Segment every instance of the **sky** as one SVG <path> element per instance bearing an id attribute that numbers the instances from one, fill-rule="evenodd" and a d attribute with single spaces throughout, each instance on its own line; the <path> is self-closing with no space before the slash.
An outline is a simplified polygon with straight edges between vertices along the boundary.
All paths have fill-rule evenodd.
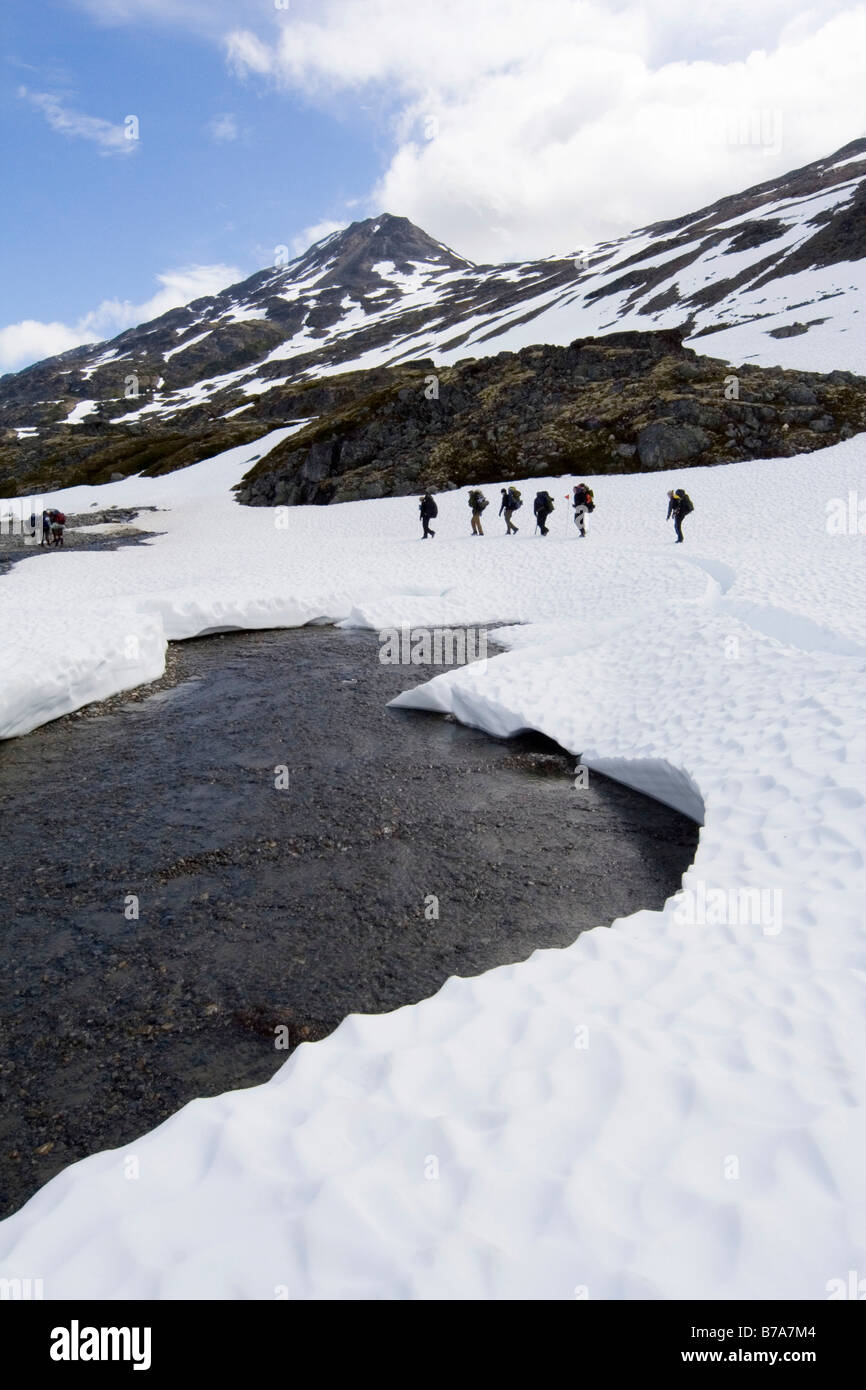
<path id="1" fill-rule="evenodd" d="M 830 153 L 866 132 L 862 66 L 866 43 L 866 4 L 839 0 L 728 0 L 714 7 L 688 0 L 218 0 L 4 0 L 0 9 L 0 239 L 0 373 L 87 342 L 100 340 L 273 264 L 278 246 L 294 254 L 338 226 L 386 211 L 407 217 L 464 256 L 486 263 L 574 252 L 657 220 L 674 217 Z"/>

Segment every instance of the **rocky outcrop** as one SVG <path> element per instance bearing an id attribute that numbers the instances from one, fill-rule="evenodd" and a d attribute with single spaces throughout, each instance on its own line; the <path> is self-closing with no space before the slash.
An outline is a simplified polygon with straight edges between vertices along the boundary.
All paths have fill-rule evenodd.
<path id="1" fill-rule="evenodd" d="M 328 379 L 332 407 L 261 460 L 236 489 L 240 501 L 252 505 L 315 504 L 403 494 L 534 476 L 623 473 L 789 455 L 819 449 L 866 428 L 866 381 L 849 373 L 807 374 L 748 366 L 738 369 L 685 348 L 679 334 L 669 331 L 658 333 L 625 332 L 576 341 L 566 348 L 538 346 L 437 370 L 431 361 Z"/>

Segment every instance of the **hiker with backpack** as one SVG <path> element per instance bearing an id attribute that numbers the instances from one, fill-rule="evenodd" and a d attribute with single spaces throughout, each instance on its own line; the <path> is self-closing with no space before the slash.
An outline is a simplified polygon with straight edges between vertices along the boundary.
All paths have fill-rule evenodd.
<path id="1" fill-rule="evenodd" d="M 52 537 L 51 528 L 54 513 L 50 508 L 42 511 L 42 539 L 39 545 L 46 545 L 50 546 Z"/>
<path id="2" fill-rule="evenodd" d="M 669 501 L 668 505 L 667 520 L 673 516 L 677 538 L 676 543 L 683 543 L 682 523 L 686 516 L 694 510 L 693 504 L 683 488 L 668 491 Z"/>
<path id="3" fill-rule="evenodd" d="M 588 513 L 594 510 L 594 491 L 581 482 L 575 486 L 573 490 L 572 501 L 574 509 L 574 521 L 582 538 L 586 536 L 585 518 Z"/>
<path id="4" fill-rule="evenodd" d="M 537 493 L 533 506 L 536 518 L 536 522 L 542 536 L 548 536 L 547 520 L 554 508 L 554 500 L 547 491 L 541 491 Z"/>
<path id="5" fill-rule="evenodd" d="M 468 497 L 471 514 L 471 530 L 473 535 L 483 536 L 483 530 L 481 522 L 482 513 L 488 504 L 488 499 L 478 490 L 471 490 Z"/>
<path id="6" fill-rule="evenodd" d="M 522 506 L 521 493 L 515 487 L 501 488 L 502 501 L 500 508 L 499 515 L 504 515 L 506 523 L 506 535 L 517 533 L 519 529 L 513 523 L 512 519 L 514 512 Z"/>
<path id="7" fill-rule="evenodd" d="M 63 533 L 64 526 L 66 522 L 66 516 L 61 512 L 55 510 L 52 514 L 51 530 L 53 546 L 62 548 L 64 544 Z"/>
<path id="8" fill-rule="evenodd" d="M 428 491 L 420 499 L 419 512 L 423 528 L 423 532 L 422 539 L 426 539 L 429 535 L 431 538 L 435 536 L 435 532 L 430 528 L 429 522 L 438 515 L 438 507 L 432 495 Z"/>

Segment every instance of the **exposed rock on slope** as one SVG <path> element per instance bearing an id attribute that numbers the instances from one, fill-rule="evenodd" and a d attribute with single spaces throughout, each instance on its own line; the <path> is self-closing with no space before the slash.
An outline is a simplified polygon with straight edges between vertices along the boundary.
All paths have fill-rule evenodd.
<path id="1" fill-rule="evenodd" d="M 624 333 L 577 341 L 567 348 L 539 346 L 435 370 L 432 362 L 329 379 L 333 408 L 264 457 L 238 487 L 239 500 L 254 505 L 324 503 L 442 489 L 512 477 L 631 472 L 790 454 L 819 449 L 866 428 L 866 381 L 843 371 L 826 376 L 747 367 L 734 374 L 728 365 L 685 348 L 676 333 Z M 301 397 L 293 394 L 290 404 L 298 410 Z"/>

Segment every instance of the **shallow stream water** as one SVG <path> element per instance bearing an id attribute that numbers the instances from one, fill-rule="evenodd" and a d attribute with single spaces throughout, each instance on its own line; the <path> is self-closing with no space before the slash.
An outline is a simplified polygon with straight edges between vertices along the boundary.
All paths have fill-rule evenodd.
<path id="1" fill-rule="evenodd" d="M 660 908 L 694 857 L 699 829 L 678 813 L 597 775 L 576 791 L 573 758 L 540 736 L 500 741 L 437 716 L 386 709 L 389 698 L 435 671 L 380 664 L 376 634 L 317 627 L 208 637 L 171 647 L 171 675 L 155 692 L 122 696 L 0 745 L 0 803 L 3 874 L 0 883 L 0 1213 L 9 1214 L 65 1164 L 97 1150 L 127 1144 L 193 1098 L 266 1081 L 288 1056 L 275 1043 L 320 1039 L 351 1012 L 382 1012 L 432 995 L 447 978 L 522 960 L 538 947 L 566 946 L 582 931 L 643 907 Z"/>

